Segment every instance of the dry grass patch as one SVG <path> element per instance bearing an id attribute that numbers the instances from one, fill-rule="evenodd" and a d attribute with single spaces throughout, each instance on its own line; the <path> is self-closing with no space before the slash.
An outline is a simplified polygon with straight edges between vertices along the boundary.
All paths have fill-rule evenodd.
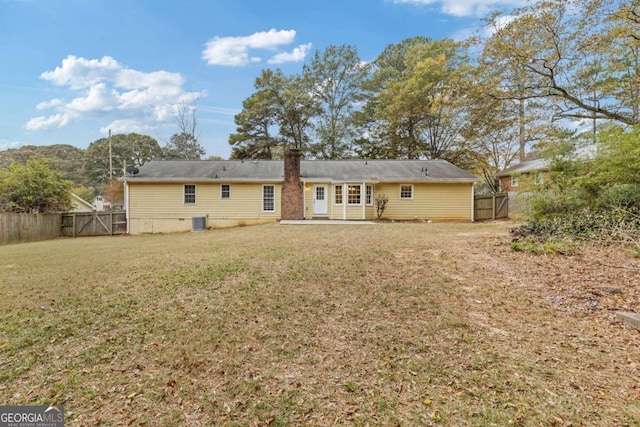
<path id="1" fill-rule="evenodd" d="M 63 240 L 0 247 L 0 317 L 0 402 L 7 404 L 64 404 L 69 425 L 477 425 L 612 425 L 636 425 L 640 417 L 638 377 L 639 332 L 615 323 L 607 305 L 586 310 L 560 308 L 554 295 L 569 300 L 582 278 L 576 271 L 576 258 L 538 257 L 509 251 L 505 224 L 379 224 L 368 227 L 330 226 L 286 226 L 270 225 L 171 235 Z M 634 295 L 625 294 L 625 305 L 639 304 Z M 628 267 L 637 266 L 638 260 L 619 258 Z M 626 283 L 611 284 L 626 293 Z M 564 280 L 566 289 L 549 279 Z"/>

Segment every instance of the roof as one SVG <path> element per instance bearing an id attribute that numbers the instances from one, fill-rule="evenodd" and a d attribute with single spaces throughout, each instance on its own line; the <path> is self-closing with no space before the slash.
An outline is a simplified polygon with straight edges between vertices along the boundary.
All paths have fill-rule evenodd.
<path id="1" fill-rule="evenodd" d="M 90 203 L 79 196 L 73 192 L 70 192 L 72 204 L 74 208 L 74 210 L 79 210 L 82 208 L 86 209 L 87 211 L 91 211 L 96 210 L 95 206 L 94 206 Z"/>
<path id="2" fill-rule="evenodd" d="M 505 169 L 496 173 L 496 177 L 500 177 L 509 176 L 513 174 L 531 173 L 532 172 L 548 170 L 549 168 L 549 159 L 536 159 L 529 161 L 521 162 L 515 165 Z"/>
<path id="3" fill-rule="evenodd" d="M 498 172 L 494 175 L 497 177 L 509 176 L 513 174 L 518 174 L 535 172 L 540 171 L 548 171 L 551 164 L 551 159 L 539 158 L 533 160 L 521 162 L 515 165 Z M 589 141 L 587 141 L 578 146 L 575 146 L 571 152 L 565 157 L 574 160 L 590 161 L 594 159 L 598 152 L 598 144 Z"/>
<path id="4" fill-rule="evenodd" d="M 354 182 L 475 182 L 479 179 L 445 160 L 301 160 L 301 180 L 311 182 L 329 181 Z M 282 182 L 284 174 L 284 160 L 155 160 L 147 163 L 141 167 L 138 174 L 125 176 L 119 179 L 132 183 L 140 182 Z"/>

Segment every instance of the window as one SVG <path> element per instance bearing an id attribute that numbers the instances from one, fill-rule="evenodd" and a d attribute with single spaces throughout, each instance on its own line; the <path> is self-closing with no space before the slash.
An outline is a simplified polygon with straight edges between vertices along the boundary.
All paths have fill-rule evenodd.
<path id="1" fill-rule="evenodd" d="M 359 185 L 349 185 L 348 188 L 348 204 L 351 205 L 360 205 L 361 203 L 361 186 Z"/>
<path id="2" fill-rule="evenodd" d="M 343 186 L 341 185 L 336 185 L 335 188 L 335 204 L 338 205 L 342 205 L 343 201 Z"/>
<path id="3" fill-rule="evenodd" d="M 222 184 L 221 187 L 221 199 L 230 199 L 230 185 L 228 184 Z"/>
<path id="4" fill-rule="evenodd" d="M 366 204 L 369 205 L 373 205 L 373 189 L 372 185 L 367 185 L 366 188 Z"/>
<path id="5" fill-rule="evenodd" d="M 263 185 L 263 212 L 275 212 L 275 185 Z"/>
<path id="6" fill-rule="evenodd" d="M 401 185 L 400 188 L 400 199 L 413 199 L 413 185 Z"/>
<path id="7" fill-rule="evenodd" d="M 192 184 L 187 184 L 185 185 L 184 186 L 184 204 L 195 204 L 196 202 L 196 186 Z"/>
<path id="8" fill-rule="evenodd" d="M 544 175 L 540 172 L 537 172 L 533 174 L 533 184 L 536 185 L 542 185 L 544 181 L 543 176 Z"/>
<path id="9" fill-rule="evenodd" d="M 511 178 L 511 187 L 518 187 L 519 183 L 519 176 L 515 175 L 512 175 Z"/>

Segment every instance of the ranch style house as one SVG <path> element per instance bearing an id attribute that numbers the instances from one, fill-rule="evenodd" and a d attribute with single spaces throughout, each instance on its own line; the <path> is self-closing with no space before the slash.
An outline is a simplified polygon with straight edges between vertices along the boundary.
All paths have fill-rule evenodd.
<path id="1" fill-rule="evenodd" d="M 370 220 L 376 218 L 375 199 L 380 194 L 389 198 L 382 218 L 397 220 L 440 220 L 473 221 L 473 201 L 474 185 L 480 179 L 443 160 L 302 160 L 299 150 L 289 149 L 285 154 L 285 160 L 168 160 L 152 161 L 121 178 L 125 187 L 125 205 L 129 234 L 180 232 L 192 230 L 196 219 L 202 219 L 208 228 L 254 224 L 282 220 Z"/>

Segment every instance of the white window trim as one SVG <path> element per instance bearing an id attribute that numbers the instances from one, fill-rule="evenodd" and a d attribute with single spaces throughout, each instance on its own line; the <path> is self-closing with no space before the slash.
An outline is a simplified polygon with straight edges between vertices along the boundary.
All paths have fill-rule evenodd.
<path id="1" fill-rule="evenodd" d="M 334 194 L 333 200 L 333 204 L 337 206 L 342 206 L 344 203 L 344 193 L 343 195 L 344 184 L 337 184 L 333 186 Z M 339 193 L 342 201 L 339 203 L 336 202 L 336 197 Z M 338 192 L 338 187 L 340 187 L 340 189 Z"/>
<path id="2" fill-rule="evenodd" d="M 366 184 L 365 187 L 365 199 L 366 206 L 373 206 L 374 204 L 374 190 L 373 185 L 369 184 Z M 371 190 L 371 200 L 369 201 L 366 200 L 367 198 L 367 188 L 370 188 Z"/>
<path id="3" fill-rule="evenodd" d="M 183 205 L 188 206 L 186 205 L 191 206 L 196 205 L 197 199 L 197 186 L 194 184 L 184 184 L 183 187 Z M 194 195 L 194 201 L 193 203 L 187 202 L 185 201 L 187 193 L 186 192 L 186 186 L 193 186 L 194 190 L 193 197 Z"/>
<path id="4" fill-rule="evenodd" d="M 519 185 L 519 178 L 521 178 L 517 175 L 511 175 L 510 184 L 511 187 L 518 187 Z"/>
<path id="5" fill-rule="evenodd" d="M 363 191 L 362 184 L 347 184 L 347 189 L 346 193 L 347 197 L 347 205 L 350 206 L 362 206 L 363 202 Z M 357 203 L 351 203 L 349 200 L 349 187 L 352 187 L 350 186 L 359 187 L 360 189 L 360 201 Z"/>
<path id="6" fill-rule="evenodd" d="M 276 212 L 276 189 L 275 185 L 271 184 L 263 184 L 262 187 L 262 196 L 261 200 L 262 212 L 265 213 L 272 213 Z M 273 209 L 271 210 L 266 210 L 264 209 L 265 205 L 265 188 L 270 186 L 273 190 Z"/>
<path id="7" fill-rule="evenodd" d="M 413 200 L 414 198 L 414 185 L 412 184 L 401 184 L 399 190 L 400 192 L 399 197 L 400 195 L 400 200 Z M 403 197 L 402 192 L 402 188 L 407 186 L 411 188 L 411 197 Z"/>
<path id="8" fill-rule="evenodd" d="M 230 200 L 231 198 L 231 185 L 229 184 L 221 184 L 220 187 L 220 199 L 223 200 Z M 227 197 L 223 197 L 223 188 L 224 186 L 228 186 L 229 190 L 228 192 L 229 196 Z"/>

